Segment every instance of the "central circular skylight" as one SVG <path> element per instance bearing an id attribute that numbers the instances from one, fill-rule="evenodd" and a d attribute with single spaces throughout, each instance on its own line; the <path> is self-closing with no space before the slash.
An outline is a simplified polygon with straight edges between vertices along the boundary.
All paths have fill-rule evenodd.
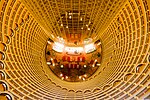
<path id="1" fill-rule="evenodd" d="M 82 47 L 71 47 L 65 46 L 62 44 L 58 42 L 54 42 L 51 40 L 49 40 L 46 46 L 46 58 L 47 64 L 51 70 L 56 76 L 62 80 L 64 80 L 70 82 L 79 82 L 88 80 L 96 71 L 100 66 L 102 58 L 102 54 L 101 49 L 102 49 L 100 40 L 99 40 L 94 43 L 87 44 Z"/>

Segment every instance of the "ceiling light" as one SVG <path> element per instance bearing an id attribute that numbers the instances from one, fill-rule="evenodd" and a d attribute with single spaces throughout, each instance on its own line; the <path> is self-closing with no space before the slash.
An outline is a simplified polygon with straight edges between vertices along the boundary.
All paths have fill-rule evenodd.
<path id="1" fill-rule="evenodd" d="M 60 25 L 63 26 L 63 24 Z"/>
<path id="2" fill-rule="evenodd" d="M 73 16 L 69 16 L 69 19 L 73 18 L 71 17 Z"/>
<path id="3" fill-rule="evenodd" d="M 83 77 L 79 76 L 79 80 L 80 79 Z"/>
<path id="4" fill-rule="evenodd" d="M 97 64 L 97 66 L 100 66 L 100 64 Z"/>
<path id="5" fill-rule="evenodd" d="M 69 13 L 69 15 L 72 15 L 72 13 Z"/>
<path id="6" fill-rule="evenodd" d="M 68 76 L 64 77 L 67 79 L 68 79 Z"/>
<path id="7" fill-rule="evenodd" d="M 51 62 L 47 62 L 47 65 L 51 65 Z"/>
<path id="8" fill-rule="evenodd" d="M 90 28 L 87 29 L 90 30 Z"/>
<path id="9" fill-rule="evenodd" d="M 53 58 L 50 59 L 53 60 Z"/>
<path id="10" fill-rule="evenodd" d="M 94 64 L 91 66 L 94 67 Z"/>
<path id="11" fill-rule="evenodd" d="M 86 73 L 84 76 L 85 77 L 87 77 Z"/>
<path id="12" fill-rule="evenodd" d="M 88 26 L 87 23 L 86 26 Z"/>
<path id="13" fill-rule="evenodd" d="M 52 42 L 48 41 L 47 40 L 48 44 L 52 44 L 50 43 Z"/>
<path id="14" fill-rule="evenodd" d="M 63 75 L 61 72 L 60 76 L 62 77 Z"/>
<path id="15" fill-rule="evenodd" d="M 55 66 L 54 62 L 53 65 L 54 66 Z"/>
<path id="16" fill-rule="evenodd" d="M 59 66 L 62 68 L 63 68 L 63 65 Z"/>
<path id="17" fill-rule="evenodd" d="M 85 78 L 82 79 L 85 80 Z"/>
<path id="18" fill-rule="evenodd" d="M 82 17 L 81 16 L 80 21 L 82 21 Z"/>
<path id="19" fill-rule="evenodd" d="M 83 29 L 83 27 L 80 28 Z"/>
<path id="20" fill-rule="evenodd" d="M 102 43 L 100 42 L 96 45 L 100 45 Z"/>
<path id="21" fill-rule="evenodd" d="M 97 59 L 95 59 L 95 62 L 97 62 Z"/>
<path id="22" fill-rule="evenodd" d="M 64 80 L 64 77 L 60 78 L 63 80 Z"/>
<path id="23" fill-rule="evenodd" d="M 86 65 L 84 65 L 84 68 L 86 68 Z"/>
<path id="24" fill-rule="evenodd" d="M 68 28 L 68 26 L 65 27 Z"/>

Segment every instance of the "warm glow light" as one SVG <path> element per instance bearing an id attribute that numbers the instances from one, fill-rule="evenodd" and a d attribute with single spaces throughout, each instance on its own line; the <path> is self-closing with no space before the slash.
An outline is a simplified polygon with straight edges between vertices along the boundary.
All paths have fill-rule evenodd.
<path id="1" fill-rule="evenodd" d="M 64 80 L 64 77 L 60 78 L 63 80 Z"/>
<path id="2" fill-rule="evenodd" d="M 85 78 L 82 79 L 85 80 Z"/>
<path id="3" fill-rule="evenodd" d="M 84 76 L 85 77 L 87 77 L 86 73 Z"/>
<path id="4" fill-rule="evenodd" d="M 51 58 L 51 62 L 53 59 L 54 58 Z"/>
<path id="5" fill-rule="evenodd" d="M 79 80 L 80 79 L 83 77 L 79 76 Z"/>
<path id="6" fill-rule="evenodd" d="M 54 66 L 55 66 L 54 62 L 53 65 Z"/>
<path id="7" fill-rule="evenodd" d="M 62 48 L 64 47 L 64 45 L 60 43 L 56 42 L 55 43 L 56 45 Z"/>
<path id="8" fill-rule="evenodd" d="M 80 21 L 82 21 L 82 17 L 81 16 Z"/>
<path id="9" fill-rule="evenodd" d="M 102 43 L 100 42 L 96 45 L 100 45 Z"/>
<path id="10" fill-rule="evenodd" d="M 96 49 L 94 45 L 94 43 L 90 43 L 92 44 L 85 45 L 85 52 L 88 53 L 89 53 L 95 50 Z"/>
<path id="11" fill-rule="evenodd" d="M 65 27 L 68 28 L 68 26 Z"/>
<path id="12" fill-rule="evenodd" d="M 64 46 L 63 44 L 56 42 L 54 42 L 53 49 L 54 50 L 58 52 L 63 52 Z"/>
<path id="13" fill-rule="evenodd" d="M 97 64 L 97 66 L 100 66 L 100 64 Z"/>
<path id="14" fill-rule="evenodd" d="M 79 54 L 83 52 L 83 47 L 67 47 L 66 46 L 65 51 L 69 53 L 67 54 Z"/>
<path id="15" fill-rule="evenodd" d="M 69 13 L 69 15 L 72 15 L 72 13 Z"/>
<path id="16" fill-rule="evenodd" d="M 59 66 L 62 68 L 63 68 L 63 65 Z"/>
<path id="17" fill-rule="evenodd" d="M 63 75 L 64 74 L 60 74 L 61 78 Z"/>
<path id="18" fill-rule="evenodd" d="M 71 17 L 73 16 L 69 16 L 69 19 L 73 18 Z"/>
<path id="19" fill-rule="evenodd" d="M 58 39 L 60 43 L 64 43 L 64 39 L 62 37 L 58 36 L 57 39 Z"/>
<path id="20" fill-rule="evenodd" d="M 92 38 L 88 38 L 84 40 L 84 44 L 87 44 L 91 43 L 93 39 Z"/>
<path id="21" fill-rule="evenodd" d="M 52 42 L 48 41 L 47 40 L 48 44 L 52 44 L 50 43 Z"/>
<path id="22" fill-rule="evenodd" d="M 64 77 L 67 79 L 68 79 L 68 76 Z"/>
<path id="23" fill-rule="evenodd" d="M 63 26 L 63 24 L 60 25 Z"/>
<path id="24" fill-rule="evenodd" d="M 90 30 L 90 28 L 87 29 Z"/>
<path id="25" fill-rule="evenodd" d="M 95 59 L 95 62 L 97 62 L 97 59 Z"/>
<path id="26" fill-rule="evenodd" d="M 51 63 L 49 62 L 47 62 L 47 65 L 51 65 Z"/>
<path id="27" fill-rule="evenodd" d="M 86 68 L 86 65 L 84 65 L 84 68 Z"/>
<path id="28" fill-rule="evenodd" d="M 95 67 L 93 63 L 92 67 Z"/>

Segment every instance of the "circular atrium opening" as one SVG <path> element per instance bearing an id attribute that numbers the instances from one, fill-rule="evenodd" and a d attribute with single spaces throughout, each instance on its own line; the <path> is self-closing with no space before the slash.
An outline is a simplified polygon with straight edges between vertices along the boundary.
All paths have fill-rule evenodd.
<path id="1" fill-rule="evenodd" d="M 49 39 L 47 42 L 45 53 L 46 61 L 48 66 L 51 70 L 59 79 L 64 80 L 70 82 L 80 82 L 88 80 L 96 71 L 101 65 L 102 55 L 102 47 L 100 39 L 94 42 L 86 42 L 90 40 L 91 39 L 89 39 L 81 45 L 72 46 L 68 45 L 65 45 L 65 43 L 61 41 L 57 42 L 52 41 L 54 40 Z M 63 40 L 62 38 L 61 40 Z"/>

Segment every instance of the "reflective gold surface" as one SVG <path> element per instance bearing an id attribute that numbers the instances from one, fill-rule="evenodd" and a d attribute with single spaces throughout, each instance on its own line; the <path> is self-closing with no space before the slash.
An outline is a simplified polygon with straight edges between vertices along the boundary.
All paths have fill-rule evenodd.
<path id="1" fill-rule="evenodd" d="M 1 77 L 0 82 L 6 84 L 1 88 L 7 88 L 6 90 L 0 92 L 0 99 L 5 99 L 9 98 L 15 100 L 90 100 L 141 100 L 149 98 L 150 88 L 150 62 L 149 58 L 150 54 L 150 0 L 1 0 L 0 3 L 0 75 Z M 85 21 L 91 21 L 90 30 L 86 29 L 81 32 L 81 42 L 87 38 L 93 38 L 94 43 L 99 38 L 102 42 L 102 58 L 101 65 L 93 75 L 85 81 L 79 82 L 69 82 L 59 79 L 50 69 L 45 59 L 45 49 L 48 38 L 50 38 L 55 41 L 57 36 L 63 37 L 66 41 L 70 39 L 74 39 L 75 34 L 80 34 L 79 26 L 78 24 L 78 30 L 74 32 L 74 27 L 70 27 L 62 26 L 58 23 L 57 18 L 61 18 L 60 23 L 67 24 L 76 25 L 77 22 L 73 23 L 75 19 L 62 19 L 61 16 L 66 11 L 72 11 L 77 10 L 80 12 L 85 13 L 83 20 L 83 25 L 86 25 Z M 76 17 L 79 25 L 80 24 L 79 18 Z M 90 15 L 89 19 L 85 18 Z M 68 20 L 72 20 L 69 23 Z"/>

